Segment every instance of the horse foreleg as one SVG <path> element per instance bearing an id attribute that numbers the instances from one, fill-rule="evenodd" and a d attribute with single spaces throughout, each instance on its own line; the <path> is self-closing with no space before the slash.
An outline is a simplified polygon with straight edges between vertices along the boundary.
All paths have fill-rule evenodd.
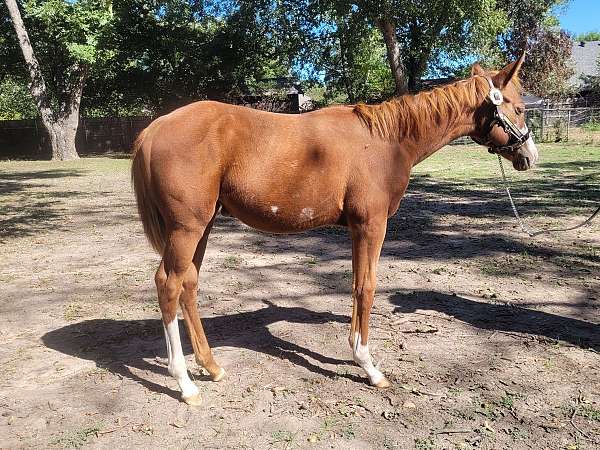
<path id="1" fill-rule="evenodd" d="M 365 370 L 371 384 L 381 388 L 387 387 L 391 384 L 385 377 L 373 364 L 368 345 L 369 325 L 370 312 L 373 304 L 376 281 L 377 266 L 386 230 L 386 220 L 361 224 L 351 225 L 353 260 L 353 312 L 351 326 L 350 340 L 354 361 Z"/>

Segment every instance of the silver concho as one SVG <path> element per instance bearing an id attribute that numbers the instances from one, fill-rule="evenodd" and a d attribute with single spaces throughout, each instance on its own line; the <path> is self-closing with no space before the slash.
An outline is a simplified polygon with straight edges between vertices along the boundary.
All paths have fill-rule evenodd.
<path id="1" fill-rule="evenodd" d="M 490 100 L 494 105 L 498 106 L 502 104 L 503 102 L 503 95 L 500 90 L 494 87 L 490 90 L 489 95 Z"/>

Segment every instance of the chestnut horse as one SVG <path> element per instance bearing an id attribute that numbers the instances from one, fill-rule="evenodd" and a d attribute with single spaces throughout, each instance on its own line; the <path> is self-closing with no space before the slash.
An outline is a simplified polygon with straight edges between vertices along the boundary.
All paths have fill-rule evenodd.
<path id="1" fill-rule="evenodd" d="M 197 362 L 207 370 L 214 381 L 220 381 L 226 373 L 214 359 L 203 329 L 197 306 L 197 283 L 209 233 L 220 208 L 252 227 L 271 233 L 291 233 L 331 225 L 348 227 L 352 243 L 352 293 L 353 305 L 349 341 L 355 362 L 365 370 L 371 385 L 386 388 L 390 383 L 373 364 L 368 348 L 369 320 L 376 284 L 376 270 L 386 230 L 387 219 L 396 212 L 408 184 L 412 167 L 458 137 L 469 136 L 510 160 L 516 169 L 525 170 L 533 166 L 537 158 L 537 150 L 526 129 L 517 73 L 523 61 L 523 57 L 497 72 L 486 72 L 477 64 L 473 66 L 471 78 L 415 95 L 405 95 L 377 105 L 335 106 L 300 115 L 277 114 L 209 101 L 192 103 L 155 120 L 139 135 L 134 148 L 132 176 L 140 216 L 149 242 L 163 257 L 155 277 L 167 344 L 169 373 L 178 381 L 184 402 L 194 405 L 200 402 L 199 389 L 189 378 L 180 340 L 177 316 L 179 303 Z M 508 119 L 512 127 L 525 133 L 514 143 L 514 133 L 505 126 Z"/>

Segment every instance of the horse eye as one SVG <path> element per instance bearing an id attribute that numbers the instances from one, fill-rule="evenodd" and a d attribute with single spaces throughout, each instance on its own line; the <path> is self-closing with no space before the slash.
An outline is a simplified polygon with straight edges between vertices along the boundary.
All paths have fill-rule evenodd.
<path id="1" fill-rule="evenodd" d="M 515 111 L 517 115 L 520 115 L 524 114 L 525 109 L 521 107 L 517 107 L 516 109 L 515 107 Z"/>

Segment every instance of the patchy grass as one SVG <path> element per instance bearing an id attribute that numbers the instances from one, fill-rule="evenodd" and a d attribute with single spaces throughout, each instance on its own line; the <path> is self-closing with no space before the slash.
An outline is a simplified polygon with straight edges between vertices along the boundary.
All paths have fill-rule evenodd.
<path id="1" fill-rule="evenodd" d="M 50 442 L 50 444 L 64 448 L 81 448 L 93 438 L 97 437 L 102 428 L 102 424 L 95 424 L 95 425 L 77 430 L 74 430 L 66 432 L 59 438 L 54 441 Z"/>
<path id="2" fill-rule="evenodd" d="M 82 317 L 83 317 L 83 312 L 84 310 L 82 305 L 74 303 L 69 304 L 65 305 L 63 316 L 65 320 L 70 321 L 74 321 Z"/>
<path id="3" fill-rule="evenodd" d="M 242 258 L 235 256 L 228 256 L 224 259 L 223 264 L 223 266 L 228 269 L 233 269 L 237 268 L 241 265 L 243 261 Z"/>
<path id="4" fill-rule="evenodd" d="M 285 430 L 279 430 L 272 432 L 271 436 L 273 444 L 278 443 L 282 443 L 282 442 L 290 444 L 294 441 L 294 435 L 292 432 Z"/>
<path id="5" fill-rule="evenodd" d="M 432 450 L 436 448 L 436 444 L 433 438 L 429 438 L 423 439 L 419 438 L 415 438 L 414 443 L 415 441 L 415 449 L 418 450 Z"/>
<path id="6" fill-rule="evenodd" d="M 510 393 L 506 393 L 501 399 L 499 403 L 502 406 L 508 409 L 512 409 L 514 405 L 514 401 L 515 397 L 511 394 Z"/>
<path id="7" fill-rule="evenodd" d="M 591 420 L 598 421 L 600 422 L 600 409 L 594 408 L 593 406 L 589 405 L 583 405 L 578 409 L 577 414 L 577 415 Z"/>

